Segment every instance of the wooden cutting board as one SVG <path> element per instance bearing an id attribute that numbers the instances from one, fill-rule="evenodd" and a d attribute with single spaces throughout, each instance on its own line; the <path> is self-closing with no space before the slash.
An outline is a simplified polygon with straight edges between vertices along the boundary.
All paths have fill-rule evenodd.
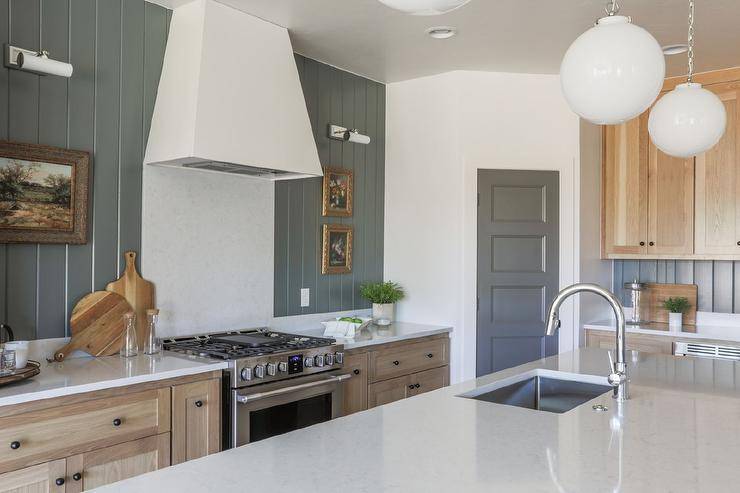
<path id="1" fill-rule="evenodd" d="M 83 297 L 74 307 L 70 320 L 70 328 L 72 335 L 70 342 L 55 352 L 54 359 L 62 362 L 72 351 L 81 350 L 93 356 L 102 356 L 115 354 L 121 349 L 122 337 L 125 329 L 123 315 L 133 309 L 123 296 L 107 291 L 98 291 Z"/>
<path id="2" fill-rule="evenodd" d="M 650 309 L 650 316 L 652 321 L 662 323 L 668 323 L 669 319 L 667 310 L 662 305 L 663 301 L 672 297 L 686 297 L 691 305 L 683 317 L 684 332 L 695 332 L 698 291 L 697 285 L 691 284 L 665 284 L 647 283 L 647 287 Z"/>
<path id="3" fill-rule="evenodd" d="M 107 285 L 106 291 L 114 292 L 124 297 L 131 306 L 136 314 L 137 334 L 139 348 L 143 349 L 148 333 L 148 324 L 146 310 L 154 308 L 154 285 L 140 276 L 136 269 L 135 263 L 136 257 L 136 253 L 132 251 L 127 251 L 124 255 L 126 262 L 125 270 L 119 279 Z"/>

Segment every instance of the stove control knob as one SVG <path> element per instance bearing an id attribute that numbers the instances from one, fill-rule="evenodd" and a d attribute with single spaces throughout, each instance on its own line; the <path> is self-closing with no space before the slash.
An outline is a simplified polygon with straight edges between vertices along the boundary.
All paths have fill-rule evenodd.
<path id="1" fill-rule="evenodd" d="M 254 371 L 254 375 L 258 378 L 264 378 L 265 374 L 265 365 L 261 364 L 259 364 L 255 366 Z"/>
<path id="2" fill-rule="evenodd" d="M 313 367 L 314 360 L 310 357 L 306 357 L 304 361 L 304 367 Z"/>
<path id="3" fill-rule="evenodd" d="M 335 360 L 337 364 L 342 364 L 343 362 L 343 358 L 344 354 L 341 352 L 336 352 L 334 356 L 335 356 Z"/>
<path id="4" fill-rule="evenodd" d="M 252 369 L 247 367 L 246 367 L 241 370 L 240 375 L 241 375 L 241 379 L 245 381 L 248 381 L 252 379 Z"/>
<path id="5" fill-rule="evenodd" d="M 267 367 L 267 374 L 270 376 L 275 376 L 277 371 L 277 367 L 276 363 L 268 363 L 266 369 Z"/>
<path id="6" fill-rule="evenodd" d="M 324 356 L 322 355 L 316 355 L 314 359 L 315 366 L 318 367 L 323 367 L 324 365 Z"/>
<path id="7" fill-rule="evenodd" d="M 327 366 L 331 366 L 334 364 L 335 358 L 334 354 L 330 353 L 327 353 L 325 356 L 325 362 Z"/>
<path id="8" fill-rule="evenodd" d="M 283 373 L 288 371 L 288 366 L 286 362 L 280 362 L 278 365 L 278 371 Z"/>

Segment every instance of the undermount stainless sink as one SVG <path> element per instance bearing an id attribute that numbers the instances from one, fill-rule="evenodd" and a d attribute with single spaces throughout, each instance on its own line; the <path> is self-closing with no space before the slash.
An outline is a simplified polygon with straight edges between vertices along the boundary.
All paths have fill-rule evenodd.
<path id="1" fill-rule="evenodd" d="M 535 370 L 515 376 L 476 389 L 459 396 L 487 402 L 555 413 L 564 413 L 582 404 L 613 390 L 607 383 L 605 378 L 583 375 L 571 374 L 547 370 Z"/>

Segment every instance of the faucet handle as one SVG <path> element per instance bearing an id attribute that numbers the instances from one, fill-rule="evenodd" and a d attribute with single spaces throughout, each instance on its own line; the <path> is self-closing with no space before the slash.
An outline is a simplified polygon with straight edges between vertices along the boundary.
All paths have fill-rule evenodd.
<path id="1" fill-rule="evenodd" d="M 610 372 L 614 372 L 616 371 L 616 367 L 614 361 L 611 350 L 608 350 L 607 354 L 608 354 L 610 370 Z"/>
<path id="2" fill-rule="evenodd" d="M 608 353 L 610 368 L 610 373 L 607 378 L 610 385 L 616 388 L 626 381 L 626 376 L 625 372 L 618 370 L 617 366 L 614 361 L 611 350 L 609 350 Z"/>

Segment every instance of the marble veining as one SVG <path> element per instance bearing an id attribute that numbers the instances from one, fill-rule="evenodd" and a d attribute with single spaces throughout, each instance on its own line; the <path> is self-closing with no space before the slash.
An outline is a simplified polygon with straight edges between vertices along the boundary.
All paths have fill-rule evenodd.
<path id="1" fill-rule="evenodd" d="M 290 491 L 403 492 L 574 492 L 737 491 L 737 459 L 740 449 L 740 364 L 732 362 L 629 353 L 631 399 L 620 405 L 606 394 L 563 414 L 546 413 L 462 398 L 458 395 L 526 371 L 539 368 L 604 377 L 608 369 L 606 350 L 584 348 L 321 424 L 104 487 L 100 490 L 125 493 L 202 491 L 243 492 L 271 490 Z M 591 406 L 598 403 L 608 407 L 606 412 L 595 412 Z"/>
<path id="2" fill-rule="evenodd" d="M 0 406 L 74 394 L 201 373 L 226 368 L 226 362 L 218 362 L 166 352 L 157 355 L 149 356 L 143 354 L 130 358 L 115 356 L 95 358 L 87 357 L 68 359 L 63 362 L 42 362 L 40 374 L 28 380 L 0 387 Z"/>

